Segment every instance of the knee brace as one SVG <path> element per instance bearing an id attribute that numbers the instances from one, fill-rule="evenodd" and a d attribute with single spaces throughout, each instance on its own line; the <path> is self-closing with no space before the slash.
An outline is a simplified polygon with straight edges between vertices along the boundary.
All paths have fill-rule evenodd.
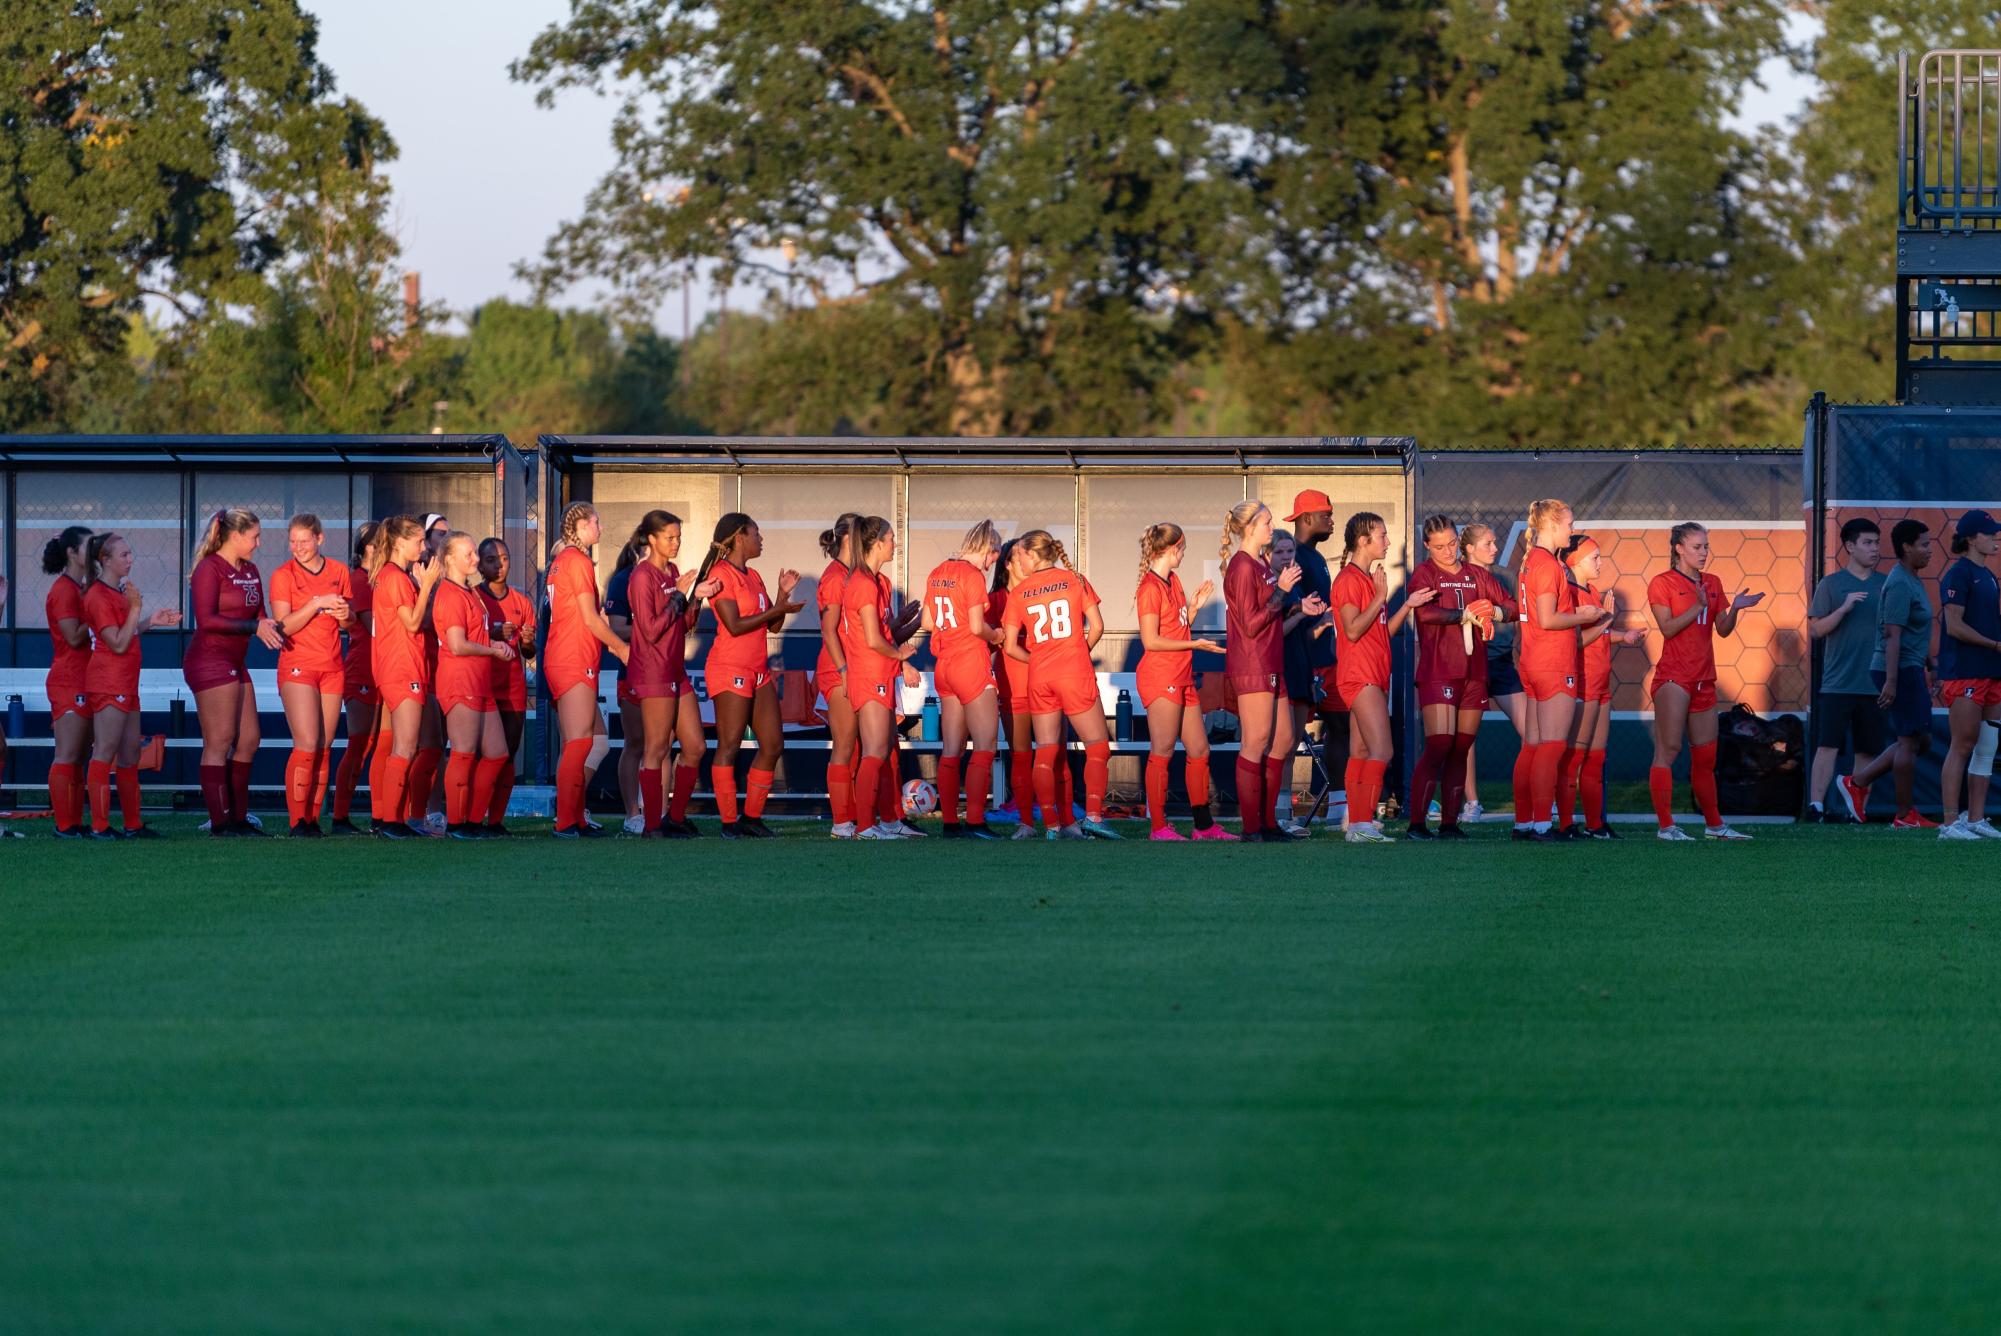
<path id="1" fill-rule="evenodd" d="M 1968 775 L 1991 776 L 1998 743 L 2001 743 L 2001 727 L 1994 721 L 1983 721 L 1968 766 Z"/>

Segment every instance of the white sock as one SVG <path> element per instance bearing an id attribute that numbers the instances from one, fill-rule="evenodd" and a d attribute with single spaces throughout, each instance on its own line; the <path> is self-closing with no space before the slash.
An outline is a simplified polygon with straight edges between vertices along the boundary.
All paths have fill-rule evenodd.
<path id="1" fill-rule="evenodd" d="M 1547 821 L 1541 821 L 1533 824 L 1532 829 L 1537 833 L 1547 833 L 1551 830 L 1552 823 Z"/>

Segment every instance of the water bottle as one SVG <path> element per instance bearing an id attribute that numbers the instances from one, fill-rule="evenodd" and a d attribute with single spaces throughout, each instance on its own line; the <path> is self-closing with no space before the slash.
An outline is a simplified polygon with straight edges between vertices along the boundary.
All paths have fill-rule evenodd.
<path id="1" fill-rule="evenodd" d="M 938 741 L 941 737 L 940 704 L 936 695 L 926 697 L 922 709 L 921 720 L 922 738 L 926 741 Z"/>
<path id="2" fill-rule="evenodd" d="M 19 740 L 25 736 L 25 709 L 23 697 L 18 694 L 8 696 L 6 732 L 9 738 Z"/>
<path id="3" fill-rule="evenodd" d="M 1116 739 L 1121 742 L 1131 741 L 1133 734 L 1133 705 L 1130 692 L 1122 687 L 1118 692 L 1115 705 Z"/>

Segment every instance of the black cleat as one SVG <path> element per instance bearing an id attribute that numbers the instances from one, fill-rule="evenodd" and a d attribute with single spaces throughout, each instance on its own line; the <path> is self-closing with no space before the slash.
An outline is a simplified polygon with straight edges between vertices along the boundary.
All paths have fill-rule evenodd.
<path id="1" fill-rule="evenodd" d="M 1511 839 L 1518 842 L 1527 842 L 1532 840 L 1535 834 L 1531 828 L 1516 827 L 1511 830 Z"/>
<path id="2" fill-rule="evenodd" d="M 127 828 L 123 831 L 122 838 L 129 840 L 158 840 L 166 838 L 161 832 L 149 826 L 143 825 Z"/>
<path id="3" fill-rule="evenodd" d="M 1459 826 L 1455 824 L 1442 826 L 1437 830 L 1437 839 L 1447 841 L 1465 841 L 1470 840 L 1470 836 Z"/>
<path id="4" fill-rule="evenodd" d="M 940 832 L 941 839 L 958 839 L 963 837 L 962 828 L 958 823 L 947 823 L 942 825 Z"/>
<path id="5" fill-rule="evenodd" d="M 249 837 L 262 838 L 267 837 L 265 831 L 246 820 L 233 823 L 229 828 L 232 833 L 239 837 Z"/>
<path id="6" fill-rule="evenodd" d="M 233 838 L 238 837 L 239 833 L 236 829 L 230 826 L 224 826 L 220 828 L 211 827 L 208 833 L 210 838 Z"/>
<path id="7" fill-rule="evenodd" d="M 1409 841 L 1426 842 L 1434 842 L 1439 839 L 1440 835 L 1434 833 L 1424 825 L 1412 823 L 1407 829 L 1404 838 Z"/>
<path id="8" fill-rule="evenodd" d="M 1538 831 L 1532 830 L 1528 833 L 1528 841 L 1545 844 L 1565 842 L 1564 837 L 1551 830 Z"/>
<path id="9" fill-rule="evenodd" d="M 360 835 L 365 833 L 348 818 L 334 818 L 330 824 L 330 834 L 336 836 Z"/>
<path id="10" fill-rule="evenodd" d="M 108 828 L 99 830 L 93 828 L 87 837 L 94 841 L 118 841 L 123 838 L 119 833 Z"/>
<path id="11" fill-rule="evenodd" d="M 1581 823 L 1574 822 L 1561 832 L 1561 838 L 1570 841 L 1581 841 L 1590 839 L 1591 837 L 1586 829 Z"/>
<path id="12" fill-rule="evenodd" d="M 1608 825 L 1594 828 L 1587 828 L 1586 834 L 1590 838 L 1596 840 L 1617 840 L 1623 838 Z"/>
<path id="13" fill-rule="evenodd" d="M 551 833 L 554 838 L 568 840 L 575 840 L 583 837 L 583 826 L 571 826 L 567 827 L 554 827 Z"/>
<path id="14" fill-rule="evenodd" d="M 322 837 L 322 832 L 317 823 L 302 822 L 291 825 L 288 832 L 291 838 L 317 838 Z"/>
<path id="15" fill-rule="evenodd" d="M 738 835 L 743 838 L 764 839 L 778 838 L 777 832 L 771 828 L 760 818 L 744 817 L 737 824 Z"/>
<path id="16" fill-rule="evenodd" d="M 963 838 L 971 840 L 997 841 L 1003 838 L 998 835 L 985 823 L 968 823 L 963 828 Z"/>
<path id="17" fill-rule="evenodd" d="M 659 830 L 666 838 L 680 840 L 696 838 L 700 833 L 691 821 L 676 821 L 670 818 L 663 818 Z"/>
<path id="18" fill-rule="evenodd" d="M 604 827 L 600 825 L 587 821 L 577 828 L 579 837 L 586 839 L 594 839 L 609 838 Z"/>
<path id="19" fill-rule="evenodd" d="M 486 838 L 493 839 L 511 838 L 512 833 L 503 822 L 489 822 L 480 827 Z"/>
<path id="20" fill-rule="evenodd" d="M 481 826 L 475 823 L 466 822 L 447 825 L 447 838 L 470 841 L 479 841 L 487 838 Z"/>
<path id="21" fill-rule="evenodd" d="M 371 828 L 371 833 L 381 838 L 400 840 L 421 838 L 418 832 L 406 823 L 398 821 L 375 822 Z"/>
<path id="22" fill-rule="evenodd" d="M 83 827 L 73 827 L 69 828 L 55 827 L 52 833 L 55 838 L 63 840 L 75 840 L 85 838 L 87 833 Z"/>
<path id="23" fill-rule="evenodd" d="M 736 840 L 742 838 L 739 828 L 739 823 L 731 822 L 724 822 L 719 824 L 718 833 L 724 840 Z"/>

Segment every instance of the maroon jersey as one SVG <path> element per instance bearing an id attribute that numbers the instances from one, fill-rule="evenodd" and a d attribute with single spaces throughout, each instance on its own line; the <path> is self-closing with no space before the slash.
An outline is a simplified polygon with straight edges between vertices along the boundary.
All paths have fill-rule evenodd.
<path id="1" fill-rule="evenodd" d="M 686 638 L 699 613 L 699 604 L 691 603 L 678 588 L 679 572 L 673 563 L 658 568 L 648 559 L 633 566 L 627 590 L 633 632 L 627 671 L 632 690 L 660 694 L 687 676 L 685 666 Z"/>
<path id="2" fill-rule="evenodd" d="M 1277 587 L 1277 575 L 1268 563 L 1241 550 L 1232 556 L 1226 568 L 1224 584 L 1227 635 L 1225 672 L 1231 676 L 1262 676 L 1283 673 L 1283 608 L 1272 606 L 1271 594 Z"/>
<path id="3" fill-rule="evenodd" d="M 224 680 L 241 679 L 252 636 L 260 619 L 267 615 L 260 573 L 255 565 L 247 561 L 236 567 L 216 552 L 198 564 L 191 577 L 191 606 L 195 628 L 183 658 L 184 675 L 199 688 Z"/>
<path id="4" fill-rule="evenodd" d="M 1456 683 L 1486 676 L 1485 642 L 1476 634 L 1471 655 L 1467 653 L 1460 618 L 1464 609 L 1482 598 L 1493 602 L 1502 620 L 1513 620 L 1517 605 L 1504 586 L 1489 571 L 1464 561 L 1456 571 L 1447 572 L 1429 558 L 1415 567 L 1407 583 L 1407 594 L 1431 587 L 1439 592 L 1435 600 L 1415 610 L 1418 644 L 1416 679 L 1419 683 Z"/>

